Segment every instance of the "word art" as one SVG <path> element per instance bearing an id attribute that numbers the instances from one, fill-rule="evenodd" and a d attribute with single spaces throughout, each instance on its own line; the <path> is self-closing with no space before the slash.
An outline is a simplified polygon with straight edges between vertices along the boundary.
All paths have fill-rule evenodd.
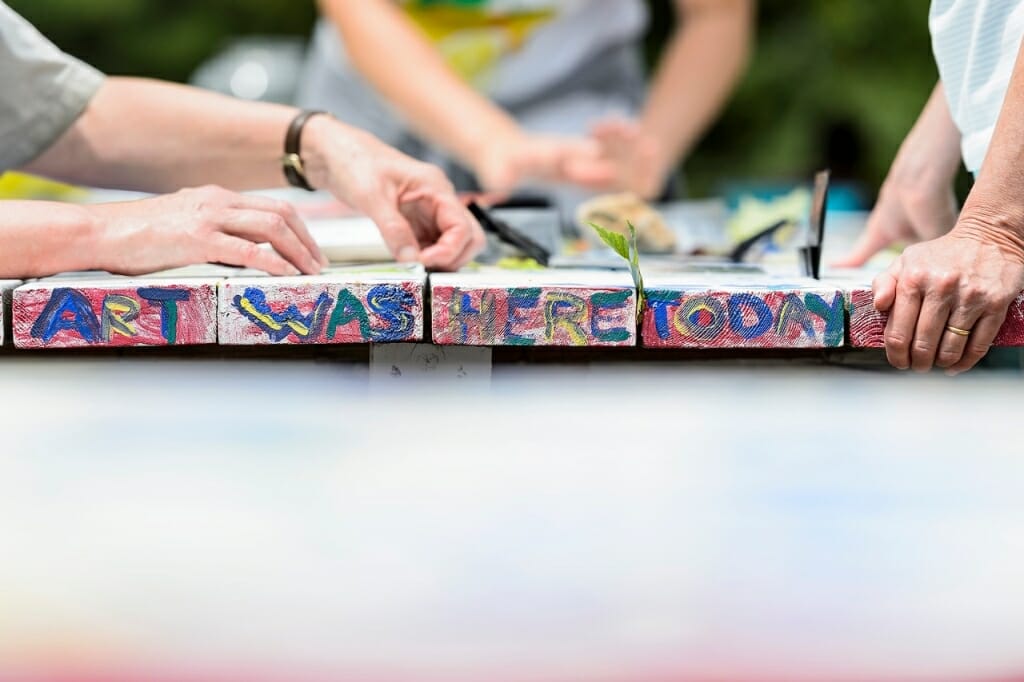
<path id="1" fill-rule="evenodd" d="M 19 287 L 13 295 L 13 328 L 15 345 L 20 348 L 53 348 L 194 345 L 216 343 L 216 280 L 147 281 L 112 278 L 108 280 L 51 279 Z"/>

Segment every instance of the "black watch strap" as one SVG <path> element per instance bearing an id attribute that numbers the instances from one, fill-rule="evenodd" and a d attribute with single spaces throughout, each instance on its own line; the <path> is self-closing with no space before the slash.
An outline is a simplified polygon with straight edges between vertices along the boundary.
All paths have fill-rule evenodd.
<path id="1" fill-rule="evenodd" d="M 304 189 L 308 191 L 315 191 L 309 183 L 305 173 L 305 169 L 301 153 L 301 141 L 302 133 L 307 122 L 314 116 L 327 113 L 323 111 L 306 110 L 299 113 L 292 121 L 289 126 L 285 137 L 284 154 L 282 161 L 283 171 L 288 183 L 292 186 Z"/>

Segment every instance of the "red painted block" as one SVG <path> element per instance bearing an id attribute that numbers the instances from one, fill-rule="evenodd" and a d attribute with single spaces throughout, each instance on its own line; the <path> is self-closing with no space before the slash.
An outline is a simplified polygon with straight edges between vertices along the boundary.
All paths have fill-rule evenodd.
<path id="1" fill-rule="evenodd" d="M 636 342 L 636 293 L 629 275 L 619 271 L 492 271 L 431 275 L 433 343 L 444 345 L 501 346 L 633 346 Z"/>
<path id="2" fill-rule="evenodd" d="M 842 346 L 845 339 L 845 300 L 841 290 L 814 280 L 778 280 L 770 276 L 731 276 L 690 274 L 686 275 L 661 275 L 650 279 L 645 286 L 647 301 L 642 323 L 642 341 L 645 347 L 666 348 L 725 349 L 729 348 L 800 349 L 832 348 Z"/>
<path id="3" fill-rule="evenodd" d="M 847 295 L 850 312 L 850 345 L 859 348 L 884 348 L 884 334 L 889 315 L 881 313 L 874 308 L 872 289 L 866 286 L 850 290 Z M 1024 347 L 1024 293 L 1011 304 L 1005 321 L 992 344 L 998 347 Z"/>
<path id="4" fill-rule="evenodd" d="M 22 349 L 188 345 L 216 343 L 216 279 L 156 279 L 111 277 L 105 278 L 77 278 L 65 276 L 41 280 L 19 287 L 13 294 L 13 334 L 15 345 Z"/>
<path id="5" fill-rule="evenodd" d="M 225 279 L 219 288 L 218 302 L 219 312 L 218 338 L 221 345 L 330 344 L 349 344 L 422 341 L 423 335 L 425 272 L 422 267 L 379 266 L 372 268 L 341 268 L 313 277 L 242 277 Z"/>

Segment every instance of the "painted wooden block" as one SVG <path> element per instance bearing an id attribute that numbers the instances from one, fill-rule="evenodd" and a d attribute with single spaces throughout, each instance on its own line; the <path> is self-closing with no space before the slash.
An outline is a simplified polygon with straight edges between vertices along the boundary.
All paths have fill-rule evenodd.
<path id="1" fill-rule="evenodd" d="M 342 344 L 419 341 L 423 339 L 425 271 L 419 266 L 408 267 L 395 265 L 360 268 L 334 268 L 318 276 L 300 277 L 251 276 L 230 278 L 220 284 L 218 300 L 219 343 L 223 345 L 322 344 Z"/>
<path id="2" fill-rule="evenodd" d="M 874 308 L 872 291 L 870 285 L 850 289 L 847 293 L 850 321 L 849 337 L 851 346 L 858 348 L 884 348 L 884 334 L 889 315 L 881 313 Z M 1024 347 L 1024 292 L 1010 306 L 1005 322 L 994 340 L 993 345 L 999 347 Z"/>
<path id="3" fill-rule="evenodd" d="M 98 347 L 194 345 L 216 343 L 216 278 L 196 278 L 155 279 L 91 275 L 86 277 L 53 277 L 29 283 L 15 289 L 13 296 L 13 334 L 15 345 L 23 349 Z"/>
<path id="4" fill-rule="evenodd" d="M 11 294 L 14 288 L 22 283 L 17 280 L 0 280 L 0 346 L 6 345 L 8 337 L 8 330 L 10 315 Z"/>
<path id="5" fill-rule="evenodd" d="M 785 280 L 766 275 L 732 275 L 712 273 L 664 274 L 649 277 L 645 283 L 647 302 L 642 323 L 643 346 L 659 348 L 676 348 L 817 349 L 843 346 L 845 338 L 845 301 L 841 289 L 814 280 L 799 278 Z"/>
<path id="6" fill-rule="evenodd" d="M 431 275 L 432 309 L 432 340 L 439 345 L 511 346 L 631 346 L 636 344 L 636 293 L 629 274 L 618 271 L 572 270 L 517 271 L 489 270 Z"/>

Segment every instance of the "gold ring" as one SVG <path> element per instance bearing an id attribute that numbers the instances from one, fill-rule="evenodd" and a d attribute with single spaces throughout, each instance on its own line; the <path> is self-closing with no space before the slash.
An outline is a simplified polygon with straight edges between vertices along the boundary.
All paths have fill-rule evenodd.
<path id="1" fill-rule="evenodd" d="M 946 330 L 956 335 L 964 337 L 970 336 L 971 332 L 951 325 L 947 325 Z"/>

